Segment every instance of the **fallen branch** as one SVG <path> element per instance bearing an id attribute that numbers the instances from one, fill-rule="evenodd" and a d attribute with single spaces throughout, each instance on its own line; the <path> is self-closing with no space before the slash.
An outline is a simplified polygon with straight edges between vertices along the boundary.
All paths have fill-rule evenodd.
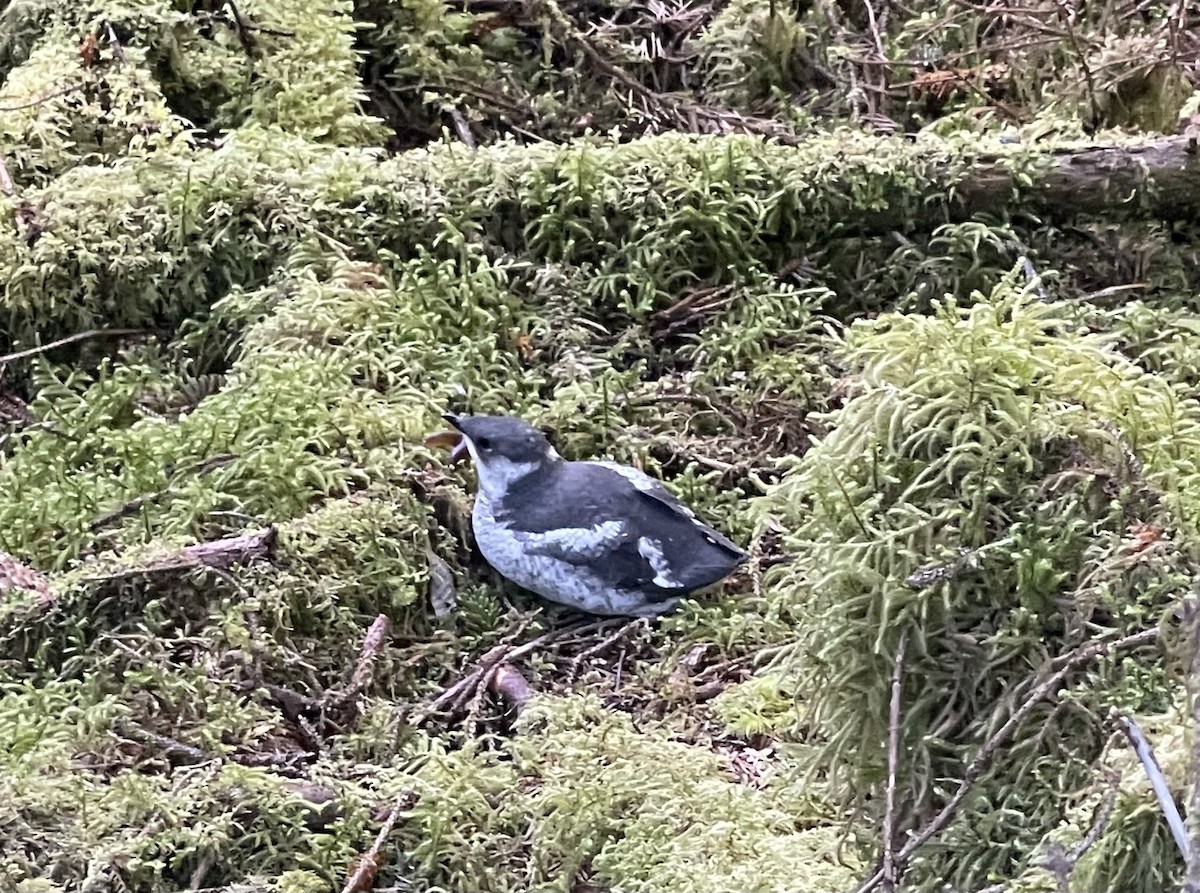
<path id="1" fill-rule="evenodd" d="M 12 106 L 0 106 L 0 113 L 17 111 L 38 106 L 52 99 L 60 97 L 77 91 L 83 89 L 86 85 L 80 82 L 42 96 L 34 100 L 29 101 Z"/>
<path id="2" fill-rule="evenodd" d="M 362 692 L 372 681 L 374 664 L 387 638 L 389 630 L 389 619 L 385 614 L 378 614 L 365 636 L 359 659 L 351 679 L 349 687 L 343 695 L 346 700 Z"/>
<path id="3" fill-rule="evenodd" d="M 505 699 L 512 707 L 518 715 L 534 696 L 535 692 L 523 675 L 515 668 L 506 663 L 500 663 L 492 672 L 489 681 L 489 690 Z"/>
<path id="4" fill-rule="evenodd" d="M 1189 662 L 1185 688 L 1191 703 L 1192 719 L 1191 788 L 1188 812 L 1193 817 L 1200 815 L 1200 595 L 1195 595 L 1184 603 L 1182 620 L 1187 633 L 1187 655 Z M 1200 893 L 1200 823 L 1193 819 L 1192 830 L 1193 835 L 1190 846 L 1191 858 L 1187 860 L 1185 879 L 1180 893 Z"/>
<path id="5" fill-rule="evenodd" d="M 113 51 L 114 57 L 119 65 L 125 65 L 127 62 L 123 46 L 119 39 L 111 23 L 106 20 L 103 24 L 108 42 L 110 47 Z"/>
<path id="6" fill-rule="evenodd" d="M 503 642 L 492 648 L 481 657 L 474 669 L 458 681 L 444 690 L 425 707 L 416 714 L 412 721 L 412 725 L 421 725 L 438 713 L 460 714 L 489 682 L 492 674 L 502 662 L 513 661 L 545 646 L 571 636 L 601 628 L 614 621 L 608 620 L 588 621 L 573 627 L 551 631 L 537 637 L 522 645 L 514 647 L 511 643 Z M 519 635 L 526 623 L 513 635 Z"/>
<path id="7" fill-rule="evenodd" d="M 625 639 L 635 631 L 648 628 L 648 620 L 644 618 L 639 618 L 634 620 L 625 622 L 613 633 L 594 645 L 586 649 L 576 656 L 572 661 L 570 672 L 571 679 L 577 677 L 585 661 L 593 657 Z M 607 624 L 621 621 L 603 621 L 599 628 Z"/>
<path id="8" fill-rule="evenodd" d="M 197 748 L 170 737 L 159 734 L 129 723 L 119 721 L 113 724 L 113 729 L 118 735 L 145 743 L 152 744 L 161 749 L 169 759 L 173 754 L 179 763 L 193 765 L 206 762 L 213 759 Z"/>
<path id="9" fill-rule="evenodd" d="M 1035 865 L 1054 875 L 1059 890 L 1070 890 L 1069 879 L 1079 860 L 1101 837 L 1109 824 L 1116 802 L 1119 791 L 1120 774 L 1111 770 L 1108 775 L 1109 787 L 1094 816 L 1091 828 L 1081 840 L 1068 850 L 1055 840 L 1048 845 L 1046 855 Z M 979 893 L 1002 893 L 1006 885 L 1002 884 L 979 891 Z"/>
<path id="10" fill-rule="evenodd" d="M 1030 174 L 1031 182 L 1021 183 L 1016 172 L 997 157 L 981 157 L 955 189 L 955 200 L 949 208 L 951 220 L 966 220 L 980 213 L 1000 214 L 1019 205 L 1024 212 L 1041 214 L 1048 220 L 1061 220 L 1082 215 L 1176 219 L 1193 219 L 1200 210 L 1200 159 L 1187 136 L 1172 136 L 1141 145 L 1095 146 L 1055 151 L 1038 162 L 1045 167 Z M 947 213 L 931 206 L 927 211 Z"/>
<path id="11" fill-rule="evenodd" d="M 997 751 L 1002 747 L 1036 707 L 1063 684 L 1071 673 L 1100 656 L 1149 644 L 1157 640 L 1161 633 L 1156 627 L 1117 639 L 1089 643 L 1062 657 L 1061 667 L 1036 686 L 1022 704 L 996 732 L 982 745 L 966 768 L 958 788 L 942 809 L 920 829 L 912 835 L 895 857 L 896 877 L 902 878 L 908 862 L 916 851 L 928 841 L 942 832 L 951 821 L 979 778 L 990 764 Z M 870 893 L 884 880 L 884 872 L 881 866 L 855 893 Z"/>
<path id="12" fill-rule="evenodd" d="M 204 854 L 190 878 L 189 885 L 189 889 L 193 891 L 200 891 L 204 889 L 203 884 L 204 880 L 208 873 L 216 862 L 216 854 L 211 849 Z"/>
<path id="13" fill-rule="evenodd" d="M 244 534 L 192 545 L 138 565 L 117 568 L 109 572 L 97 573 L 83 577 L 82 582 L 106 582 L 135 576 L 150 575 L 188 570 L 202 567 L 219 570 L 227 570 L 239 564 L 244 564 L 269 557 L 274 548 L 277 532 L 274 526 Z"/>

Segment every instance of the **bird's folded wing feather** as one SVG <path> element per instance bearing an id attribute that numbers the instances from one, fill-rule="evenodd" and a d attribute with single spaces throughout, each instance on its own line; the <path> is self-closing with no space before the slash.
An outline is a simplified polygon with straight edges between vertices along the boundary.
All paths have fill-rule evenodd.
<path id="1" fill-rule="evenodd" d="M 589 528 L 576 527 L 555 529 L 542 532 L 513 530 L 514 535 L 524 546 L 528 554 L 542 555 L 573 563 L 578 563 L 599 560 L 619 547 L 628 539 L 626 523 L 614 519 L 600 522 Z"/>
<path id="2" fill-rule="evenodd" d="M 632 484 L 642 496 L 651 500 L 693 523 L 696 527 L 710 542 L 727 550 L 734 555 L 745 555 L 744 550 L 716 530 L 700 521 L 695 512 L 659 481 L 634 468 L 604 461 L 598 461 L 593 464 L 606 468 L 620 475 Z"/>

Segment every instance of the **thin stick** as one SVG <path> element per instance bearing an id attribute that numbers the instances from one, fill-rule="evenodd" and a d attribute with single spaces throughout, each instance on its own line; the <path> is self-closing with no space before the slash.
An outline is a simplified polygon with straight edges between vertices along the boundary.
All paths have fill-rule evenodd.
<path id="1" fill-rule="evenodd" d="M 882 868 L 884 890 L 894 890 L 897 880 L 894 848 L 895 844 L 895 799 L 897 780 L 902 685 L 905 656 L 909 630 L 905 630 L 900 637 L 895 656 L 891 684 L 891 697 L 889 715 L 889 732 L 887 758 L 888 767 L 886 785 L 885 810 L 882 833 L 883 837 Z"/>
<path id="2" fill-rule="evenodd" d="M 397 797 L 371 848 L 360 858 L 347 880 L 341 893 L 364 893 L 373 887 L 375 878 L 382 862 L 381 853 L 395 825 L 400 812 L 410 808 L 415 803 L 416 797 L 413 792 L 407 791 Z"/>
<path id="3" fill-rule="evenodd" d="M 1191 757 L 1192 780 L 1189 807 L 1189 813 L 1195 815 L 1200 808 L 1200 596 L 1194 596 L 1185 603 L 1182 620 L 1188 630 L 1189 670 L 1186 680 L 1186 691 L 1191 703 L 1193 743 Z M 1187 863 L 1185 877 L 1180 893 L 1200 893 L 1200 858 L 1195 858 L 1200 851 L 1200 828 L 1193 824 L 1194 837 L 1190 848 L 1193 857 Z"/>
<path id="4" fill-rule="evenodd" d="M 365 636 L 359 659 L 345 695 L 347 699 L 355 696 L 363 691 L 371 682 L 375 662 L 383 647 L 389 631 L 389 618 L 383 614 L 378 614 Z"/>
<path id="5" fill-rule="evenodd" d="M 1112 715 L 1125 733 L 1134 749 L 1151 783 L 1154 793 L 1178 847 L 1186 862 L 1190 863 L 1192 859 L 1191 846 L 1183 820 L 1152 750 L 1150 743 L 1145 737 L 1136 721 L 1118 712 L 1114 709 Z"/>
<path id="6" fill-rule="evenodd" d="M 427 721 L 435 714 L 448 707 L 451 713 L 462 710 L 469 702 L 481 685 L 486 685 L 496 667 L 506 661 L 511 662 L 541 647 L 569 636 L 593 630 L 612 620 L 589 621 L 573 627 L 551 631 L 539 636 L 520 646 L 503 643 L 493 647 L 480 658 L 475 667 L 460 680 L 447 688 L 416 714 L 412 721 L 412 725 L 420 725 Z"/>
<path id="7" fill-rule="evenodd" d="M 45 95 L 37 99 L 11 106 L 0 106 L 0 112 L 12 112 L 34 107 L 55 98 L 66 95 L 81 89 L 85 86 L 82 82 L 50 93 Z"/>
<path id="8" fill-rule="evenodd" d="M 116 337 L 127 335 L 140 334 L 142 330 L 132 329 L 94 329 L 70 335 L 47 344 L 0 356 L 0 367 L 11 362 L 27 358 L 64 346 L 81 341 L 99 337 Z"/>

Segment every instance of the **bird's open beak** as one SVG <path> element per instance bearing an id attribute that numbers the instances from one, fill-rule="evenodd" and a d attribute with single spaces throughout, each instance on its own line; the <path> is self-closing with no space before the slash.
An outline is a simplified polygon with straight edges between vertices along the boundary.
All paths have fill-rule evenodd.
<path id="1" fill-rule="evenodd" d="M 457 430 L 440 432 L 426 437 L 424 443 L 429 447 L 451 448 L 449 459 L 451 465 L 460 461 L 469 453 L 466 446 L 466 438 L 463 434 L 461 425 L 457 416 L 445 413 L 442 417 Z"/>

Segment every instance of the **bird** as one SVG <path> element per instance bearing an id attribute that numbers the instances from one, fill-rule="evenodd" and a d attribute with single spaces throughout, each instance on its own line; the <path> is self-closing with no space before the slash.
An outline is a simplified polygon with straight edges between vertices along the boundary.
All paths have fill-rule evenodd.
<path id="1" fill-rule="evenodd" d="M 543 432 L 519 417 L 504 415 L 447 415 L 442 416 L 460 435 L 451 455 L 451 462 L 470 454 L 479 482 L 471 519 L 474 535 L 483 557 L 502 576 L 552 602 L 596 615 L 653 617 L 673 611 L 682 597 L 723 580 L 748 558 L 745 551 L 703 521 L 659 481 L 635 468 L 608 461 L 567 461 L 555 450 Z"/>

